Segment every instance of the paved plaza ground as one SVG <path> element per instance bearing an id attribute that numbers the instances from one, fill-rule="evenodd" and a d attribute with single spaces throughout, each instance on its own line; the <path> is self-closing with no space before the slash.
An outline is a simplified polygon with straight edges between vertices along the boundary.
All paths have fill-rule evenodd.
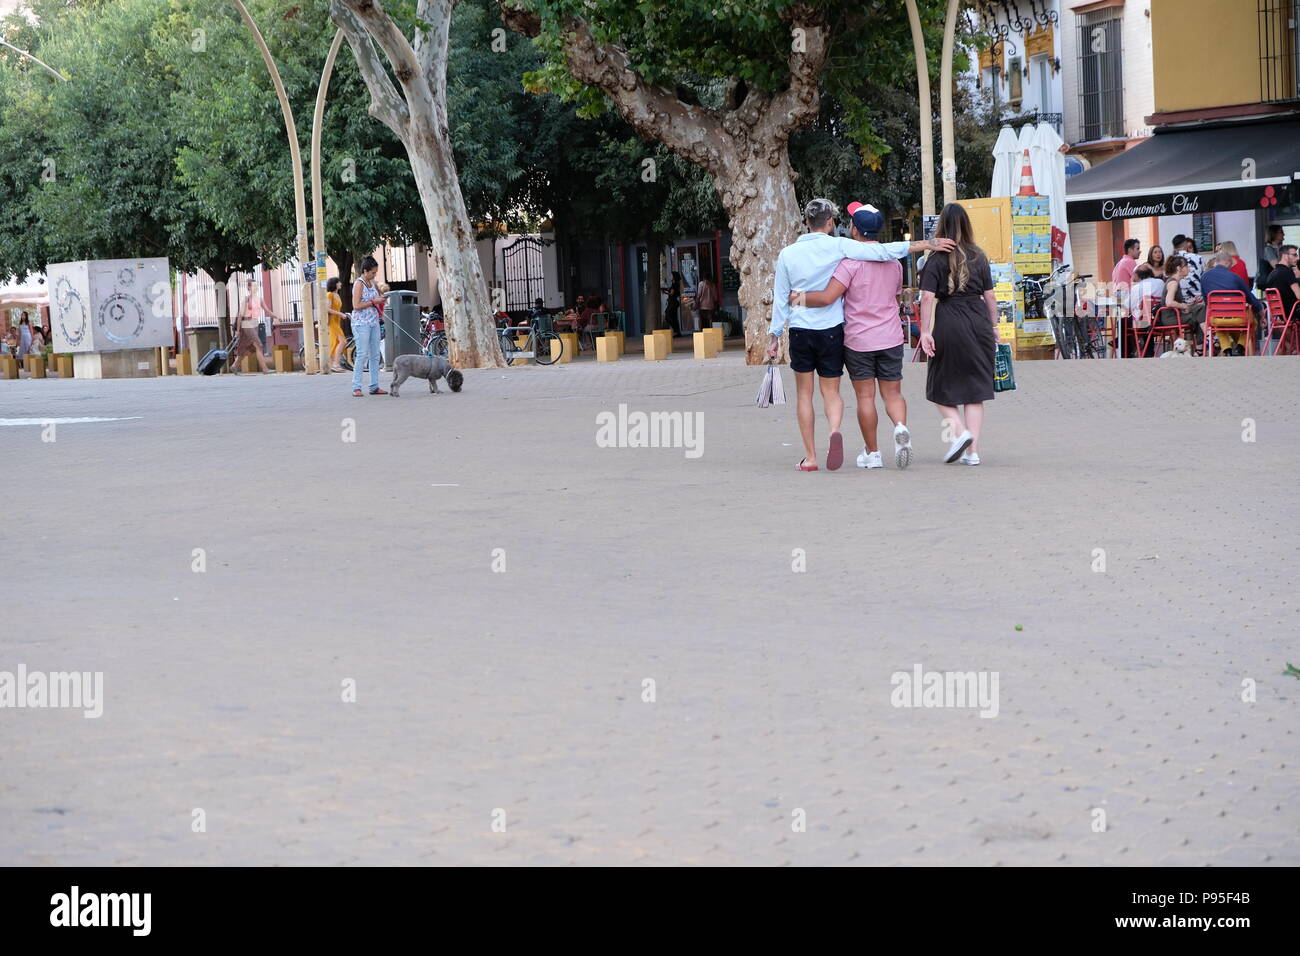
<path id="1" fill-rule="evenodd" d="M 0 427 L 0 473 L 5 491 L 0 671 L 103 671 L 103 716 L 53 709 L 0 709 L 0 864 L 1300 864 L 1300 680 L 1283 675 L 1287 660 L 1299 666 L 1296 474 L 1300 473 L 1300 361 L 1284 358 L 1019 363 L 1019 390 L 991 403 L 981 467 L 942 466 L 938 415 L 924 400 L 924 365 L 904 373 L 918 457 L 910 470 L 859 471 L 850 399 L 846 469 L 802 475 L 793 406 L 755 408 L 760 371 L 724 356 L 467 372 L 464 392 L 434 396 L 413 380 L 399 398 L 353 398 L 342 375 L 0 382 L 0 419 L 106 417 L 121 421 L 58 425 L 51 443 L 40 426 Z M 702 412 L 703 450 L 597 447 L 597 415 L 622 403 L 632 411 Z M 998 673 L 998 710 L 892 707 L 892 674 L 924 670 Z"/>

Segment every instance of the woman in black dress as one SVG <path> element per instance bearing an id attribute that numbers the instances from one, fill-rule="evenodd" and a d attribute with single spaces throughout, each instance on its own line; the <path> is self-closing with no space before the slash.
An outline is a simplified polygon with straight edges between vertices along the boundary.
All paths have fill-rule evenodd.
<path id="1" fill-rule="evenodd" d="M 998 311 L 988 259 L 973 241 L 973 230 L 964 208 L 952 202 L 942 209 L 934 236 L 952 239 L 957 245 L 951 253 L 931 253 L 920 276 L 922 324 L 921 346 L 928 357 L 927 399 L 937 405 L 955 437 L 943 461 L 979 465 L 978 445 L 984 417 L 984 402 L 994 398 L 994 360 L 997 342 Z"/>

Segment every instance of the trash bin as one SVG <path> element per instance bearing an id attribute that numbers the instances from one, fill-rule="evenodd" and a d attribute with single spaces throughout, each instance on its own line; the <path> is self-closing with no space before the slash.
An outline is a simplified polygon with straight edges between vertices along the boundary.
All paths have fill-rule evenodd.
<path id="1" fill-rule="evenodd" d="M 384 316 L 384 339 L 383 346 L 386 365 L 391 368 L 396 356 L 408 354 L 417 354 L 421 352 L 420 330 L 421 316 L 415 291 L 405 290 L 393 290 L 388 293 Z"/>

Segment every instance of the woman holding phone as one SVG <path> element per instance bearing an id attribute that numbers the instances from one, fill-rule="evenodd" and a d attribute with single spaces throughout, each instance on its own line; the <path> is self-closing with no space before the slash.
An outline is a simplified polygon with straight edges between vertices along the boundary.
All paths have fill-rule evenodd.
<path id="1" fill-rule="evenodd" d="M 389 394 L 379 386 L 380 346 L 380 334 L 379 329 L 380 315 L 376 302 L 383 297 L 375 282 L 379 267 L 377 260 L 368 255 L 361 262 L 361 275 L 354 283 L 351 321 L 356 348 L 354 359 L 352 395 L 356 397 L 362 397 L 362 368 L 368 365 L 370 380 L 369 395 Z"/>

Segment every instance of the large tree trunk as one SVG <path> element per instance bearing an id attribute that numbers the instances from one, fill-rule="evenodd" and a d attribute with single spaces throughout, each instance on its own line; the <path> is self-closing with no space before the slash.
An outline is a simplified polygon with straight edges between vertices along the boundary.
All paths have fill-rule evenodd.
<path id="1" fill-rule="evenodd" d="M 642 299 L 642 316 L 644 330 L 648 332 L 666 327 L 663 318 L 661 284 L 661 268 L 662 244 L 657 240 L 647 240 L 646 247 L 647 264 L 646 268 L 645 289 Z"/>
<path id="2" fill-rule="evenodd" d="M 227 342 L 231 341 L 233 334 L 228 332 L 225 322 L 229 314 L 227 289 L 231 273 L 225 262 L 217 265 L 208 265 L 205 270 L 215 283 L 216 295 L 218 347 L 224 348 Z"/>
<path id="3" fill-rule="evenodd" d="M 404 142 L 429 227 L 431 253 L 436 267 L 450 347 L 450 361 L 458 367 L 503 367 L 491 304 L 455 168 L 446 111 L 445 88 L 450 19 L 457 0 L 417 0 L 416 16 L 420 26 L 410 41 L 375 0 L 331 0 L 331 17 L 344 32 L 371 97 L 370 114 L 383 122 Z M 392 79 L 377 57 L 371 42 L 379 47 L 391 67 Z"/>
<path id="4" fill-rule="evenodd" d="M 338 293 L 342 302 L 342 311 L 347 312 L 351 311 L 352 271 L 354 261 L 354 254 L 350 251 L 341 251 L 330 256 L 334 261 L 338 269 L 339 285 Z"/>
<path id="5" fill-rule="evenodd" d="M 717 182 L 723 205 L 729 214 L 732 233 L 730 261 L 742 277 L 737 299 L 745 312 L 746 359 L 748 364 L 765 364 L 772 308 L 776 257 L 783 247 L 795 241 L 799 233 L 800 214 L 794 188 L 794 174 L 784 149 L 771 151 L 775 166 L 766 158 L 755 159 L 742 141 L 737 162 L 718 175 Z M 778 360 L 785 361 L 787 340 L 783 338 Z"/>
<path id="6" fill-rule="evenodd" d="M 434 130 L 416 114 L 411 120 L 409 150 L 413 175 L 421 198 L 432 239 L 430 249 L 438 277 L 452 364 L 459 368 L 503 366 L 490 296 L 460 188 L 447 129 Z"/>

